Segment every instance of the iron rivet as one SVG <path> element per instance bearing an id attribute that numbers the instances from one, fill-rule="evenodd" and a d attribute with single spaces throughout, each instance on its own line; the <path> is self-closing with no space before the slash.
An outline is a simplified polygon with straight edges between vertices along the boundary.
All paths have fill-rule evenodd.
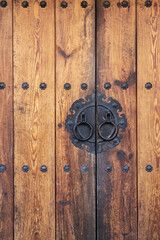
<path id="1" fill-rule="evenodd" d="M 107 166 L 105 169 L 106 172 L 111 172 L 112 171 L 112 167 L 111 166 Z"/>
<path id="2" fill-rule="evenodd" d="M 108 1 L 107 1 L 103 2 L 104 9 L 105 8 L 109 8 L 110 6 L 110 2 Z"/>
<path id="3" fill-rule="evenodd" d="M 108 82 L 104 84 L 104 88 L 107 90 L 109 90 L 111 88 L 111 84 Z"/>
<path id="4" fill-rule="evenodd" d="M 71 89 L 71 85 L 69 83 L 65 83 L 67 84 L 64 84 L 64 89 L 66 90 L 70 90 Z"/>
<path id="5" fill-rule="evenodd" d="M 43 90 L 45 90 L 47 87 L 46 83 L 41 83 L 40 85 L 40 89 Z"/>
<path id="6" fill-rule="evenodd" d="M 120 121 L 120 125 L 124 125 L 124 121 Z"/>
<path id="7" fill-rule="evenodd" d="M 124 91 L 125 90 L 128 88 L 128 84 L 125 82 L 124 81 L 121 85 L 121 87 Z"/>
<path id="8" fill-rule="evenodd" d="M 47 172 L 47 166 L 46 165 L 42 165 L 40 168 L 40 171 L 43 172 Z"/>
<path id="9" fill-rule="evenodd" d="M 121 4 L 123 8 L 127 8 L 129 4 L 128 3 L 127 1 L 123 1 Z"/>
<path id="10" fill-rule="evenodd" d="M 152 84 L 149 82 L 148 81 L 145 85 L 145 88 L 149 90 L 152 88 Z"/>
<path id="11" fill-rule="evenodd" d="M 28 172 L 29 171 L 29 167 L 26 165 L 25 164 L 22 168 L 23 173 L 24 172 Z"/>
<path id="12" fill-rule="evenodd" d="M 0 165 L 0 172 L 5 172 L 6 170 L 6 166 L 4 165 Z"/>
<path id="13" fill-rule="evenodd" d="M 117 139 L 114 139 L 113 142 L 114 143 L 116 144 L 117 143 Z"/>
<path id="14" fill-rule="evenodd" d="M 154 169 L 153 168 L 151 165 L 147 165 L 146 167 L 146 171 L 149 172 L 150 172 Z"/>
<path id="15" fill-rule="evenodd" d="M 25 83 L 22 84 L 22 88 L 25 90 L 27 90 L 29 88 L 29 84 L 25 82 Z"/>
<path id="16" fill-rule="evenodd" d="M 4 82 L 0 82 L 0 88 L 1 90 L 5 88 L 5 83 Z"/>
<path id="17" fill-rule="evenodd" d="M 22 3 L 22 7 L 25 8 L 26 8 L 30 5 L 29 4 L 27 1 L 23 1 Z"/>
<path id="18" fill-rule="evenodd" d="M 152 2 L 149 0 L 147 0 L 145 3 L 146 8 L 147 7 L 151 7 L 152 6 Z"/>
<path id="19" fill-rule="evenodd" d="M 129 166 L 128 165 L 124 165 L 122 168 L 122 171 L 127 173 L 129 170 Z"/>
<path id="20" fill-rule="evenodd" d="M 70 172 L 70 168 L 71 169 L 69 165 L 65 165 L 67 166 L 64 166 L 64 171 L 66 172 Z"/>
<path id="21" fill-rule="evenodd" d="M 67 8 L 68 4 L 68 3 L 64 1 L 62 2 L 61 3 L 61 7 L 63 8 Z"/>
<path id="22" fill-rule="evenodd" d="M 2 8 L 5 8 L 7 6 L 7 2 L 5 1 L 1 1 L 0 4 Z"/>
<path id="23" fill-rule="evenodd" d="M 62 128 L 62 124 L 60 122 L 58 125 L 59 128 Z"/>
<path id="24" fill-rule="evenodd" d="M 117 108 L 118 104 L 117 106 L 117 103 L 113 103 L 112 106 L 113 108 Z"/>
<path id="25" fill-rule="evenodd" d="M 85 8 L 89 5 L 88 4 L 86 1 L 82 1 L 81 3 L 81 7 L 84 8 Z"/>
<path id="26" fill-rule="evenodd" d="M 89 87 L 88 86 L 86 83 L 82 83 L 81 85 L 81 89 L 84 90 L 85 90 Z"/>
<path id="27" fill-rule="evenodd" d="M 47 6 L 47 2 L 45 1 L 41 1 L 40 4 L 41 8 L 45 8 Z"/>
<path id="28" fill-rule="evenodd" d="M 73 125 L 73 121 L 69 120 L 71 121 L 68 121 L 68 125 L 71 126 Z"/>
<path id="29" fill-rule="evenodd" d="M 84 166 L 81 167 L 81 172 L 85 173 L 88 172 L 88 167 L 84 165 Z"/>

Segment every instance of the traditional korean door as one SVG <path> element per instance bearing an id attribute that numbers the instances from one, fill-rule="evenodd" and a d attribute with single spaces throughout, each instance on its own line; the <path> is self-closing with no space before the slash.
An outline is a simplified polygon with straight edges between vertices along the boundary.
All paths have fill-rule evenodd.
<path id="1" fill-rule="evenodd" d="M 24 1 L 18 0 L 0 1 L 0 165 L 0 240 L 142 240 L 160 240 L 160 169 L 159 165 L 160 151 L 160 0 L 103 1 L 99 0 L 71 0 L 67 1 L 57 0 L 49 0 L 45 1 L 35 0 Z"/>

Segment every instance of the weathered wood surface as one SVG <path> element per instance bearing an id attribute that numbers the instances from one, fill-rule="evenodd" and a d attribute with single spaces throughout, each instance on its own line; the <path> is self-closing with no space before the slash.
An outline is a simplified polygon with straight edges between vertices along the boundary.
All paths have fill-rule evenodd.
<path id="1" fill-rule="evenodd" d="M 111 1 L 111 4 L 109 8 L 103 8 L 103 2 L 102 0 L 97 2 L 97 86 L 98 92 L 106 94 L 107 98 L 112 97 L 120 102 L 123 108 L 123 112 L 126 116 L 128 123 L 126 131 L 121 142 L 118 146 L 107 152 L 98 154 L 97 159 L 97 232 L 97 240 L 122 239 L 128 239 L 137 240 L 137 202 L 136 173 L 136 72 L 135 60 L 136 48 L 135 29 L 136 31 L 135 1 L 133 0 L 129 1 L 129 7 L 124 8 L 115 0 Z M 103 84 L 110 81 L 111 86 L 111 90 L 105 90 Z M 125 81 L 128 85 L 128 89 L 124 90 L 120 86 Z M 128 173 L 122 171 L 123 165 L 128 165 L 129 169 Z M 112 172 L 105 172 L 107 166 L 112 166 Z"/>
<path id="2" fill-rule="evenodd" d="M 56 1 L 56 230 L 56 239 L 71 240 L 75 239 L 82 240 L 95 240 L 95 231 L 96 229 L 95 220 L 95 156 L 85 151 L 74 147 L 65 128 L 65 120 L 73 102 L 81 98 L 85 98 L 89 94 L 93 93 L 95 88 L 95 12 L 95 3 L 93 0 L 89 0 L 87 8 L 81 8 L 81 1 L 75 0 L 70 0 L 66 9 L 61 7 L 61 1 Z M 81 89 L 81 83 L 87 83 L 89 88 L 85 91 Z M 84 173 L 81 172 L 81 167 L 84 165 L 88 166 L 88 172 Z M 64 88 L 65 83 L 71 83 L 71 90 L 65 90 Z M 64 172 L 64 166 L 69 165 L 71 169 L 69 173 Z"/>
<path id="3" fill-rule="evenodd" d="M 0 65 L 0 83 L 4 82 L 6 87 L 2 90 L 0 90 L 0 101 L 1 105 L 0 110 L 0 164 L 5 165 L 7 170 L 4 172 L 0 172 L 0 239 L 5 240 L 13 240 L 13 116 L 12 109 L 13 111 L 12 98 L 13 97 L 12 90 L 13 81 L 12 74 L 12 0 L 7 0 L 8 5 L 4 8 L 0 7 L 0 60 L 1 58 Z"/>
<path id="4" fill-rule="evenodd" d="M 139 230 L 139 239 L 148 240 L 152 239 L 155 240 L 160 239 L 160 172 L 159 160 L 160 158 L 160 139 L 159 135 L 160 121 L 160 93 L 159 89 L 160 81 L 160 71 L 159 73 L 160 60 L 160 1 L 152 1 L 152 7 L 145 7 L 145 1 L 138 0 L 138 7 L 137 30 L 138 32 L 137 37 L 138 48 L 137 53 L 138 61 L 137 59 L 138 69 L 138 125 L 138 196 L 138 202 L 139 222 L 138 226 Z M 153 168 L 152 172 L 146 172 L 146 166 L 150 164 Z M 149 90 L 144 87 L 147 82 L 152 83 L 152 88 Z"/>
<path id="5" fill-rule="evenodd" d="M 48 0 L 46 8 L 41 8 L 38 1 L 29 1 L 29 5 L 26 9 L 21 6 L 21 1 L 13 1 L 14 39 L 13 43 L 14 49 L 14 140 L 14 158 L 15 194 L 15 211 L 14 234 L 15 240 L 55 239 L 55 123 L 55 50 L 54 5 L 54 1 Z M 41 172 L 39 168 L 43 165 L 47 165 L 48 172 Z M 22 165 L 29 165 L 29 172 L 22 172 Z M 22 83 L 26 82 L 30 85 L 27 90 L 22 89 Z M 46 83 L 48 87 L 44 90 L 40 89 L 40 83 Z"/>

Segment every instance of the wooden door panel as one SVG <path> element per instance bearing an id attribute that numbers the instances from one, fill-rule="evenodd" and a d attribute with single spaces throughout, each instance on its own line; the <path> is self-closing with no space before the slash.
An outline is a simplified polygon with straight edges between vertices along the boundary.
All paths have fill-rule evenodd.
<path id="1" fill-rule="evenodd" d="M 160 171 L 159 162 L 159 143 L 160 145 L 159 134 L 160 108 L 159 109 L 160 95 L 159 89 L 160 75 L 159 71 L 160 59 L 160 7 L 159 9 L 160 2 L 154 0 L 151 7 L 145 7 L 145 1 L 139 0 L 137 8 L 138 15 L 137 20 L 137 55 L 138 77 L 138 86 L 137 90 L 138 96 L 138 105 L 137 109 L 138 113 L 138 182 L 138 215 L 139 239 L 147 240 L 152 239 L 160 239 L 160 218 L 159 214 L 160 208 L 160 178 L 159 169 Z"/>
<path id="2" fill-rule="evenodd" d="M 12 105 L 13 92 L 12 85 L 13 87 L 12 66 L 12 2 L 13 1 L 9 0 L 6 7 L 0 7 L 0 60 L 0 100 L 1 104 L 0 111 L 0 166 L 0 183 L 0 239 L 7 240 L 13 240 L 13 103 Z"/>
<path id="3" fill-rule="evenodd" d="M 128 7 L 123 7 L 121 3 L 114 0 L 110 2 L 110 7 L 106 8 L 103 5 L 103 0 L 97 2 L 97 91 L 106 95 L 107 99 L 111 97 L 119 101 L 122 107 L 124 113 L 127 119 L 127 128 L 119 145 L 115 148 L 111 149 L 104 153 L 99 153 L 97 156 L 97 239 L 101 240 L 108 239 L 137 239 L 137 203 L 136 170 L 136 63 L 136 40 L 135 36 L 136 32 L 136 14 L 135 1 L 131 0 Z M 111 87 L 108 91 L 104 87 L 105 83 L 111 83 Z M 113 170 L 109 172 L 104 171 L 108 165 Z M 128 172 L 123 171 L 122 168 L 127 165 L 129 168 Z"/>
<path id="4" fill-rule="evenodd" d="M 61 239 L 70 240 L 74 239 L 83 240 L 95 239 L 95 234 L 96 228 L 95 221 L 95 155 L 75 147 L 70 139 L 70 135 L 65 128 L 65 121 L 72 105 L 72 103 L 81 98 L 85 99 L 88 94 L 94 93 L 95 89 L 95 1 L 89 0 L 86 8 L 82 8 L 80 0 L 72 0 L 67 2 L 68 3 L 67 7 L 61 5 L 61 1 L 56 1 L 56 230 L 56 239 Z M 86 83 L 89 87 L 85 90 L 81 90 L 81 84 Z M 84 173 L 80 170 L 84 166 L 88 167 L 88 171 Z M 64 86 L 67 82 L 69 84 L 69 90 L 65 90 Z M 71 171 L 65 172 L 65 166 L 69 167 Z"/>
<path id="5" fill-rule="evenodd" d="M 21 1 L 13 1 L 14 39 L 13 43 L 14 51 L 14 155 L 15 201 L 15 209 L 14 236 L 16 240 L 40 239 L 42 240 L 51 239 L 55 239 L 55 148 L 55 59 L 55 47 L 54 6 L 54 1 L 48 0 L 45 8 L 40 7 L 39 1 L 29 1 L 28 7 L 23 7 Z M 25 165 L 29 166 L 29 171 L 25 172 L 21 169 Z M 47 168 L 47 172 L 42 172 L 40 169 L 44 164 Z M 28 89 L 26 84 L 22 85 L 24 83 L 28 83 Z"/>

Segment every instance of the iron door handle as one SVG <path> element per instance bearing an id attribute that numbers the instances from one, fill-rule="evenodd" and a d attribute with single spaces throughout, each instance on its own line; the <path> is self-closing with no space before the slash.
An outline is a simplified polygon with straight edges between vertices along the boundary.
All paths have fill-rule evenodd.
<path id="1" fill-rule="evenodd" d="M 106 141 L 110 141 L 114 139 L 116 136 L 118 132 L 118 128 L 116 124 L 111 120 L 111 113 L 108 111 L 106 114 L 106 120 L 105 118 L 104 122 L 101 123 L 98 128 L 98 131 L 101 138 Z M 103 135 L 102 128 L 106 125 L 108 125 L 108 128 L 111 124 L 114 128 L 113 131 L 107 136 L 106 137 L 104 133 Z"/>
<path id="2" fill-rule="evenodd" d="M 89 140 L 92 136 L 93 132 L 93 127 L 90 123 L 86 121 L 86 116 L 84 112 L 81 114 L 81 121 L 76 124 L 75 125 L 73 129 L 74 134 L 77 139 L 81 141 L 85 141 Z M 89 134 L 88 132 L 87 136 L 84 136 L 80 133 L 79 128 L 79 127 L 83 127 L 81 126 L 86 126 L 89 130 Z"/>

